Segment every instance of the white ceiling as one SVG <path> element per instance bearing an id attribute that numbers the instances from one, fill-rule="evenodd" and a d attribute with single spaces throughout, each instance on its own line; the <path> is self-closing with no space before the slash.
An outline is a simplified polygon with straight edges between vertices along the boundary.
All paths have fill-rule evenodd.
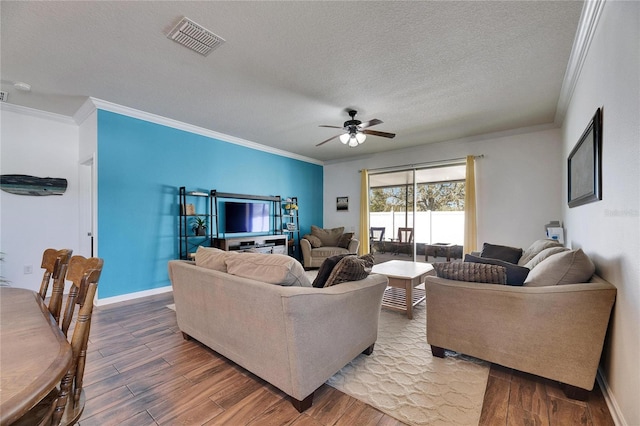
<path id="1" fill-rule="evenodd" d="M 10 103 L 72 116 L 89 96 L 318 160 L 325 161 L 520 128 L 553 123 L 583 1 L 433 1 L 367 2 L 300 1 L 262 2 L 236 1 L 197 2 L 159 1 L 42 2 L 0 1 L 1 24 L 0 75 Z M 335 140 L 316 148 L 316 144 L 341 131 L 317 126 L 343 124 L 349 106 L 358 110 L 361 121 L 377 118 L 385 122 L 371 129 L 398 134 L 394 140 L 370 136 L 363 145 L 352 149 Z M 206 58 L 166 38 L 167 32 L 184 15 L 227 40 Z M 19 92 L 9 82 L 31 83 L 32 92 Z"/>

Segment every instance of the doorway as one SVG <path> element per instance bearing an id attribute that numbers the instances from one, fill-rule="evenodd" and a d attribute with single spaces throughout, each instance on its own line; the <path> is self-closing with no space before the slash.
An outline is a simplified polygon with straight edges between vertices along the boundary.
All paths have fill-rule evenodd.
<path id="1" fill-rule="evenodd" d="M 464 204 L 466 168 L 464 162 L 451 164 L 387 171 L 377 173 L 372 171 L 369 175 L 369 220 L 371 228 L 384 228 L 384 241 L 372 241 L 370 250 L 376 253 L 376 263 L 391 258 L 426 262 L 430 244 L 444 244 L 462 246 L 464 241 Z"/>

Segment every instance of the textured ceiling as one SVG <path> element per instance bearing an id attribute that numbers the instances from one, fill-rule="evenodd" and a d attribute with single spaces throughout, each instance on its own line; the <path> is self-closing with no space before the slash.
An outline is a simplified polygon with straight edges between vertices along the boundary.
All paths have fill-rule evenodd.
<path id="1" fill-rule="evenodd" d="M 331 160 L 553 122 L 564 76 L 583 5 L 581 1 L 347 2 L 179 2 L 175 1 L 33 2 L 1 1 L 0 76 L 11 103 L 71 116 L 90 96 L 319 160 Z M 314 145 L 341 131 L 317 126 L 343 124 L 348 106 L 358 110 L 361 121 L 377 118 L 385 122 L 371 129 L 397 133 L 395 140 L 371 136 L 358 148 L 347 148 L 336 139 L 318 148 Z M 206 58 L 168 39 L 165 34 L 184 15 L 227 40 Z M 32 92 L 20 92 L 7 82 L 31 83 Z"/>

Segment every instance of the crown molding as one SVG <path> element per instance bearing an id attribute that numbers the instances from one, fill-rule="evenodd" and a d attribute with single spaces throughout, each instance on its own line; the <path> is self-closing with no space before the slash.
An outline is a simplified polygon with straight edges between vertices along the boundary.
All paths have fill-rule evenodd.
<path id="1" fill-rule="evenodd" d="M 14 112 L 17 113 L 34 117 L 55 121 L 66 124 L 76 124 L 72 118 L 68 116 L 44 111 L 23 106 L 9 103 L 0 103 L 0 111 Z"/>
<path id="2" fill-rule="evenodd" d="M 323 162 L 312 158 L 299 155 L 286 151 L 277 149 L 254 142 L 221 133 L 154 114 L 127 107 L 99 99 L 91 97 L 80 109 L 77 115 L 79 120 L 85 120 L 94 109 L 99 109 L 120 114 L 126 116 L 188 132 L 257 150 L 297 160 L 323 166 Z"/>
<path id="3" fill-rule="evenodd" d="M 606 0 L 585 0 L 573 45 L 563 82 L 556 110 L 555 122 L 558 126 L 562 125 L 570 102 L 572 97 L 583 66 L 598 23 Z"/>

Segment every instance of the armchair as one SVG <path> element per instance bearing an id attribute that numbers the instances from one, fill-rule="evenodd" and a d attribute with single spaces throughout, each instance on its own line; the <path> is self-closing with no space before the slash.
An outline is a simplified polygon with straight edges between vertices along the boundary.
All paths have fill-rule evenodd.
<path id="1" fill-rule="evenodd" d="M 344 227 L 329 229 L 325 229 L 312 225 L 310 234 L 305 235 L 300 241 L 300 245 L 303 258 L 303 265 L 305 269 L 316 268 L 320 267 L 326 258 L 340 254 L 357 253 L 359 246 L 359 241 L 353 237 L 354 233 L 344 233 Z"/>

